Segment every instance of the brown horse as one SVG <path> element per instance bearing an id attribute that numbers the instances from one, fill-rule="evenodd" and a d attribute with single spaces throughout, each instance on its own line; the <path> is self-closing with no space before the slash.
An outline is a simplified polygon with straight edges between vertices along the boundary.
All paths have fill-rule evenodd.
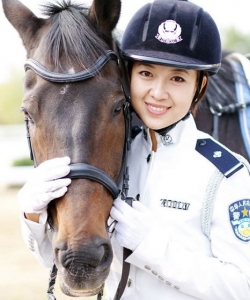
<path id="1" fill-rule="evenodd" d="M 125 103 L 124 96 L 121 86 L 121 75 L 113 48 L 112 32 L 118 22 L 121 6 L 120 0 L 94 0 L 90 8 L 74 4 L 69 1 L 44 6 L 44 12 L 48 18 L 37 18 L 30 10 L 17 0 L 2 0 L 3 8 L 7 18 L 19 33 L 27 53 L 26 73 L 24 83 L 24 97 L 22 103 L 22 109 L 27 119 L 35 165 L 52 158 L 66 156 L 71 158 L 73 180 L 65 196 L 53 202 L 49 209 L 52 226 L 52 243 L 56 265 L 60 274 L 62 291 L 69 296 L 89 296 L 98 293 L 108 275 L 113 255 L 106 224 L 114 197 L 116 197 L 118 189 L 115 183 L 122 169 L 123 151 L 125 136 L 125 126 L 123 110 Z"/>

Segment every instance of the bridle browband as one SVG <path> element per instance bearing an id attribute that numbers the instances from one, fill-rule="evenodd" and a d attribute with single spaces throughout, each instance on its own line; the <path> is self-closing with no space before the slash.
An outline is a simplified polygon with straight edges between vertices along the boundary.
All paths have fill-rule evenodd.
<path id="1" fill-rule="evenodd" d="M 123 200 L 125 200 L 128 204 L 132 205 L 132 198 L 127 197 L 129 187 L 128 183 L 129 177 L 127 162 L 127 158 L 131 143 L 131 122 L 130 99 L 127 81 L 123 79 L 122 85 L 126 101 L 124 108 L 125 128 L 125 139 L 123 157 L 123 180 L 122 191 L 120 191 L 115 181 L 104 171 L 96 167 L 83 163 L 70 164 L 70 173 L 65 177 L 73 179 L 89 179 L 97 182 L 103 185 L 111 194 L 114 200 L 116 199 L 120 193 Z M 113 50 L 108 50 L 97 59 L 96 63 L 86 70 L 72 74 L 66 74 L 53 72 L 49 70 L 37 61 L 33 59 L 28 59 L 24 66 L 26 71 L 30 69 L 34 71 L 39 76 L 45 80 L 55 83 L 69 83 L 87 80 L 97 75 L 109 60 L 114 60 L 118 63 L 124 75 L 124 65 L 119 57 L 118 60 L 119 50 L 117 46 L 117 55 Z M 49 285 L 47 292 L 48 299 L 51 300 L 57 300 L 56 299 L 53 293 L 57 272 L 57 266 L 54 264 L 50 272 Z M 123 280 L 120 283 L 116 294 L 115 299 L 120 299 L 126 285 L 126 278 L 128 277 L 129 269 L 127 266 L 125 271 L 122 275 Z M 25 117 L 28 143 L 30 151 L 30 156 L 34 163 L 35 167 L 37 167 L 34 150 L 33 151 L 29 130 L 29 119 Z M 103 291 L 98 294 L 97 298 L 101 300 Z M 129 265 L 126 261 L 125 264 Z"/>
<path id="2" fill-rule="evenodd" d="M 89 68 L 83 71 L 75 73 L 70 74 L 58 73 L 50 71 L 37 61 L 33 59 L 28 59 L 24 66 L 26 72 L 29 69 L 33 70 L 37 75 L 46 80 L 51 82 L 58 83 L 67 83 L 74 82 L 83 81 L 87 79 L 92 78 L 97 75 L 106 64 L 109 60 L 114 60 L 117 62 L 118 58 L 114 51 L 108 50 L 98 58 L 94 65 L 93 65 Z"/>

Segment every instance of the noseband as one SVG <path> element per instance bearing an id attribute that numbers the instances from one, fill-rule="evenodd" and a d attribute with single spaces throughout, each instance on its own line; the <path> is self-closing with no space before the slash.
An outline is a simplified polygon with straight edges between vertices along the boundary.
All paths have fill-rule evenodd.
<path id="1" fill-rule="evenodd" d="M 51 82 L 58 83 L 70 83 L 74 82 L 83 81 L 92 78 L 97 75 L 106 64 L 109 60 L 113 60 L 118 61 L 117 55 L 112 50 L 108 50 L 98 58 L 94 65 L 87 69 L 83 71 L 77 73 L 71 74 L 66 74 L 56 73 L 49 70 L 37 61 L 33 59 L 28 59 L 24 66 L 26 71 L 29 69 L 33 70 L 37 75 L 46 80 Z M 119 189 L 116 183 L 107 173 L 100 169 L 96 167 L 83 163 L 79 163 L 75 164 L 70 164 L 70 172 L 67 176 L 67 178 L 76 179 L 88 179 L 96 181 L 100 183 L 108 189 L 114 199 L 119 195 Z M 35 163 L 35 156 L 31 141 L 29 132 L 28 119 L 25 119 L 26 123 L 28 143 L 30 150 L 30 154 L 31 158 Z M 126 119 L 125 126 L 126 128 L 130 122 L 130 117 L 129 108 L 128 102 L 124 107 L 125 117 Z M 126 136 L 131 128 L 126 129 Z M 128 140 L 130 143 L 130 139 L 126 138 L 125 144 Z M 127 147 L 125 147 L 126 152 Z"/>

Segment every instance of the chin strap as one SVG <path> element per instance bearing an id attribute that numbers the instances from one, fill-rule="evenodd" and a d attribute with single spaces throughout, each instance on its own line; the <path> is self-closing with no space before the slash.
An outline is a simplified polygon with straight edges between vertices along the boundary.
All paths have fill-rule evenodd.
<path id="1" fill-rule="evenodd" d="M 155 130 L 157 133 L 163 136 L 164 136 L 176 126 L 180 121 L 184 121 L 189 118 L 189 117 L 191 113 L 190 109 L 187 114 L 180 120 L 173 124 L 164 128 L 157 130 Z"/>

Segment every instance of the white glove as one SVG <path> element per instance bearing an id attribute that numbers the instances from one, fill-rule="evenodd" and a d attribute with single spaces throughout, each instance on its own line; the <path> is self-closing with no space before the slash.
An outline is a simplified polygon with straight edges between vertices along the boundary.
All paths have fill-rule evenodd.
<path id="1" fill-rule="evenodd" d="M 65 176 L 71 171 L 69 166 L 70 162 L 70 157 L 64 157 L 62 158 L 57 158 L 46 161 L 40 164 L 37 168 L 33 169 L 30 179 L 29 179 L 18 193 L 17 200 L 20 206 L 21 211 L 25 213 L 36 213 L 38 214 L 46 211 L 48 205 L 51 200 L 58 198 L 64 195 L 67 190 L 67 186 L 71 183 L 71 179 L 67 178 L 58 179 Z"/>
<path id="2" fill-rule="evenodd" d="M 115 229 L 116 231 L 115 235 L 118 242 L 121 246 L 134 251 L 139 245 L 147 235 L 154 223 L 154 216 L 152 212 L 146 207 L 138 201 L 133 201 L 132 207 L 120 199 L 116 199 L 110 213 L 111 217 L 117 221 Z"/>

